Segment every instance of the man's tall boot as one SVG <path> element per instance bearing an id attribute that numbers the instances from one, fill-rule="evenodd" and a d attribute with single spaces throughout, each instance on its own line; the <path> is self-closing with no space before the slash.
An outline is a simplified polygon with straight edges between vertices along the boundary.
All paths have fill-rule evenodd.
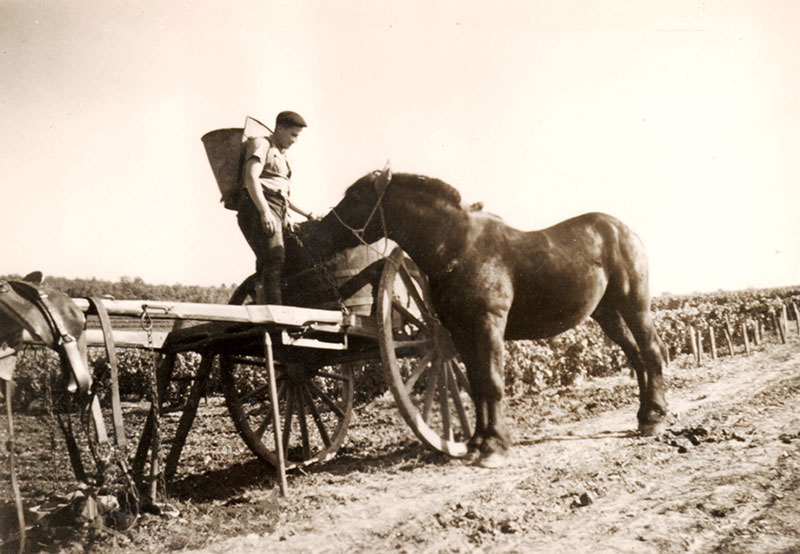
<path id="1" fill-rule="evenodd" d="M 277 305 L 282 304 L 282 296 L 281 283 L 282 271 L 269 269 L 262 272 L 262 279 L 261 279 L 263 288 L 262 292 L 263 298 L 263 302 L 258 303 Z"/>

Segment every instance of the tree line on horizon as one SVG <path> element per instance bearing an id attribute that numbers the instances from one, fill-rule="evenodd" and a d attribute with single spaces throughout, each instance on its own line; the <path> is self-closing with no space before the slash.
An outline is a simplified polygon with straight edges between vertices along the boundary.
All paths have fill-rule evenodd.
<path id="1" fill-rule="evenodd" d="M 227 304 L 237 284 L 213 286 L 186 285 L 178 283 L 171 285 L 154 285 L 146 282 L 140 277 L 123 277 L 116 281 L 105 280 L 94 278 L 69 278 L 54 276 L 46 276 L 43 283 L 48 287 L 62 292 L 73 298 L 83 298 L 93 296 L 109 296 L 116 300 L 134 300 L 139 299 L 199 303 Z M 0 276 L 4 280 L 20 280 L 24 276 L 13 274 Z"/>
<path id="2" fill-rule="evenodd" d="M 189 285 L 178 283 L 172 285 L 147 283 L 140 277 L 123 277 L 116 281 L 105 280 L 94 278 L 68 278 L 56 276 L 45 276 L 45 285 L 75 298 L 82 298 L 92 296 L 110 296 L 118 300 L 133 300 L 138 299 L 201 303 L 227 304 L 238 284 L 211 286 Z M 766 288 L 749 287 L 741 290 L 719 290 L 712 292 L 695 292 L 683 294 L 664 292 L 652 298 L 652 309 L 657 310 L 670 310 L 702 302 L 722 305 L 750 301 L 754 298 L 790 298 L 800 295 L 800 285 Z M 14 274 L 0 275 L 0 279 L 8 280 L 23 279 L 22 275 Z"/>

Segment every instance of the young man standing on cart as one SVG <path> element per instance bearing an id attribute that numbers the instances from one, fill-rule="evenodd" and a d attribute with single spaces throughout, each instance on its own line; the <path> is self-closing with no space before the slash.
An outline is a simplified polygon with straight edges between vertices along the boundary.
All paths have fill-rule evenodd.
<path id="1" fill-rule="evenodd" d="M 287 210 L 291 209 L 311 220 L 311 214 L 302 210 L 290 201 L 291 170 L 285 153 L 296 141 L 307 123 L 300 115 L 291 111 L 285 111 L 278 114 L 274 130 L 270 136 L 250 138 L 246 143 L 243 170 L 244 191 L 240 196 L 237 206 L 239 227 L 256 256 L 256 270 L 259 277 L 256 286 L 256 302 L 264 304 L 282 304 L 281 285 L 284 262 L 284 231 L 288 223 Z"/>

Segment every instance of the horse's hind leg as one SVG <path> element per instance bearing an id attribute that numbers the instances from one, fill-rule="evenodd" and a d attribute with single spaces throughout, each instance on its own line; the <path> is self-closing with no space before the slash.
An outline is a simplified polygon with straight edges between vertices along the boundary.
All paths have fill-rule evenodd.
<path id="1" fill-rule="evenodd" d="M 591 316 L 595 319 L 609 338 L 620 346 L 636 374 L 639 387 L 640 410 L 639 417 L 643 414 L 645 403 L 645 393 L 647 389 L 647 374 L 636 342 L 625 321 L 617 310 L 606 310 L 600 306 Z"/>
<path id="2" fill-rule="evenodd" d="M 637 344 L 644 370 L 646 374 L 644 395 L 638 416 L 640 432 L 644 435 L 652 435 L 660 433 L 666 426 L 667 403 L 665 397 L 665 387 L 663 377 L 663 369 L 665 365 L 664 348 L 655 328 L 649 309 L 641 309 L 622 314 Z"/>

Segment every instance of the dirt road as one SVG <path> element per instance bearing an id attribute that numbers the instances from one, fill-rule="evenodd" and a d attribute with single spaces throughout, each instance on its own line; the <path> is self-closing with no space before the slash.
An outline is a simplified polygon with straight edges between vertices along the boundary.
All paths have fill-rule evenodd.
<path id="1" fill-rule="evenodd" d="M 669 369 L 668 376 L 671 415 L 668 433 L 656 439 L 641 439 L 631 432 L 635 425 L 634 383 L 625 376 L 597 380 L 540 398 L 517 402 L 508 409 L 515 421 L 516 443 L 510 465 L 500 470 L 484 470 L 462 460 L 450 460 L 407 446 L 370 457 L 342 454 L 338 461 L 312 473 L 291 477 L 291 497 L 277 500 L 279 508 L 274 532 L 231 539 L 205 547 L 204 552 L 475 552 L 800 552 L 800 341 L 792 344 L 774 346 L 748 357 L 727 358 L 703 368 Z M 385 412 L 361 418 L 350 432 L 355 443 Z"/>

